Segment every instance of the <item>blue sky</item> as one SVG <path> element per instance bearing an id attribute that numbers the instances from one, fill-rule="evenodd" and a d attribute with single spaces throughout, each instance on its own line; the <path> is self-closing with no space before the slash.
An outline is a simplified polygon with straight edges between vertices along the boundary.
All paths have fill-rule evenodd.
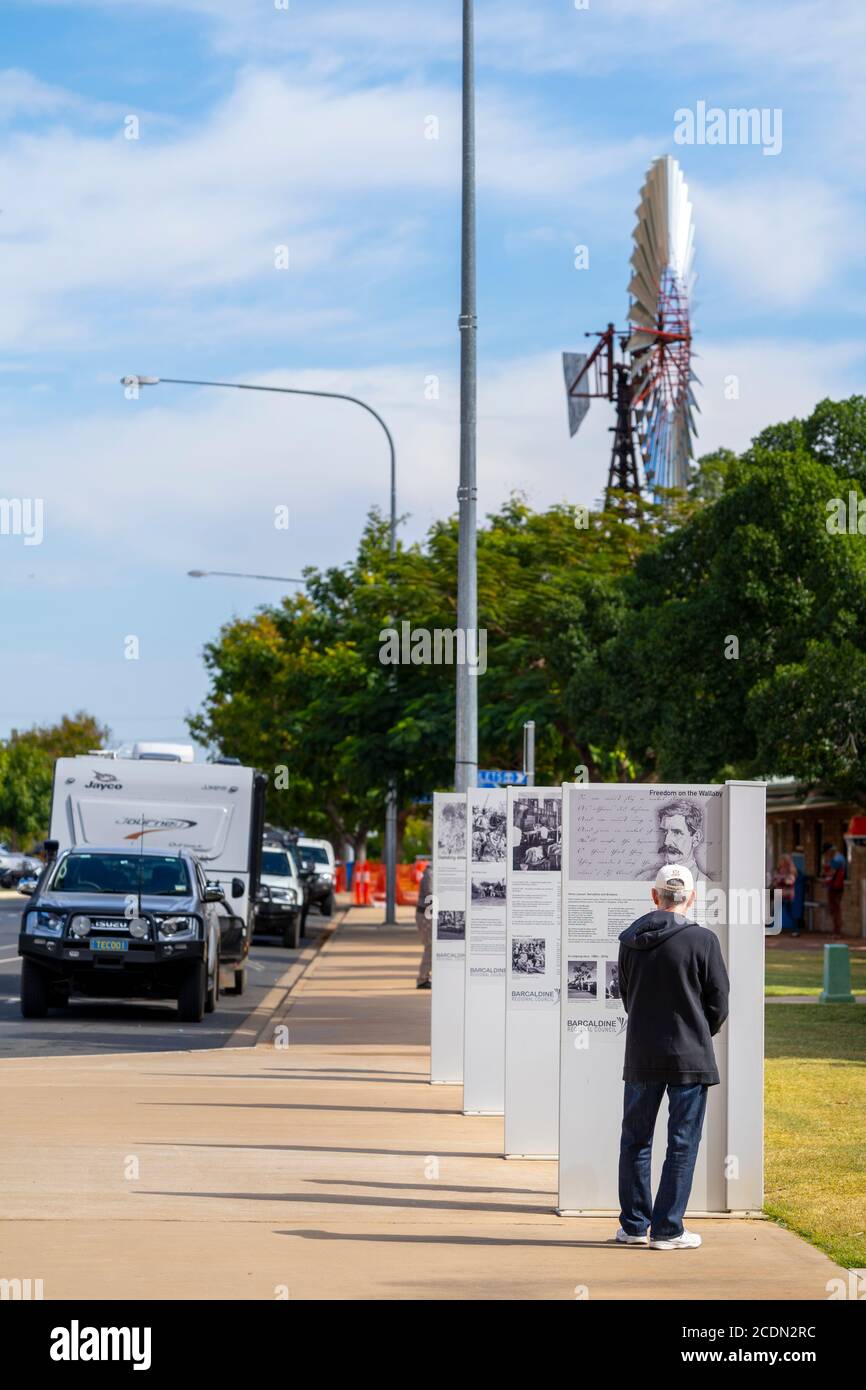
<path id="1" fill-rule="evenodd" d="M 117 381 L 124 372 L 235 379 L 348 391 L 366 396 L 387 417 L 397 439 L 399 500 L 408 540 L 454 506 L 458 454 L 459 0 L 292 0 L 288 11 L 267 0 L 31 0 L 0 5 L 4 35 L 0 89 L 0 427 L 4 470 L 0 496 L 44 498 L 45 539 L 38 547 L 0 534 L 3 605 L 0 733 L 85 706 L 110 724 L 118 739 L 179 736 L 206 689 L 200 649 L 227 618 L 279 597 L 279 585 L 185 578 L 190 567 L 296 574 L 307 564 L 339 563 L 352 553 L 367 507 L 387 505 L 387 457 L 374 423 L 348 406 L 164 386 L 127 401 Z M 624 323 L 631 233 L 642 178 L 653 156 L 673 152 L 681 161 L 695 208 L 700 450 L 742 446 L 765 422 L 808 411 L 820 396 L 864 390 L 862 74 L 866 57 L 866 10 L 854 0 L 593 0 L 582 10 L 571 0 L 479 0 L 479 503 L 488 512 L 518 488 L 536 505 L 597 499 L 606 478 L 609 415 L 596 405 L 576 442 L 568 439 L 558 354 L 612 318 Z M 757 146 L 676 146 L 674 112 L 697 104 L 782 110 L 782 151 L 770 158 Z M 290 507 L 289 530 L 274 529 L 274 507 Z M 589 270 L 574 269 L 575 245 L 589 246 Z M 139 660 L 124 659 L 127 636 L 139 638 Z M 275 269 L 275 248 L 286 246 L 290 268 Z M 724 393 L 731 374 L 740 380 L 737 400 Z"/>

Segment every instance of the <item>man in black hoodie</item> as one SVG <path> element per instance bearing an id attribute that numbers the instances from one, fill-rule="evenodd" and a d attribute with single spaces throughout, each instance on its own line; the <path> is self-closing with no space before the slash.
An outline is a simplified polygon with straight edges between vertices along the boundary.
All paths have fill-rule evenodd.
<path id="1" fill-rule="evenodd" d="M 688 919 L 687 914 L 695 898 L 694 881 L 688 866 L 670 863 L 660 868 L 651 894 L 656 907 L 621 933 L 618 968 L 621 993 L 628 1020 L 624 1071 L 625 1097 L 619 1166 L 620 1226 L 616 1240 L 626 1244 L 640 1244 L 663 1250 L 699 1247 L 702 1237 L 682 1227 L 703 1127 L 708 1087 L 720 1083 L 711 1039 L 727 1019 L 729 983 L 717 936 Z M 652 1142 L 656 1118 L 666 1090 L 669 1110 L 667 1153 L 654 1203 L 650 1183 Z"/>

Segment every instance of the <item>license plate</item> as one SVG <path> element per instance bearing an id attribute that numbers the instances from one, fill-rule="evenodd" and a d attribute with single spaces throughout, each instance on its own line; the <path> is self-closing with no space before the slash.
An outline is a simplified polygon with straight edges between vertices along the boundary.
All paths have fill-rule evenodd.
<path id="1" fill-rule="evenodd" d="M 129 945 L 128 939 L 103 939 L 97 938 L 90 941 L 91 950 L 98 952 L 113 954 L 127 952 Z"/>

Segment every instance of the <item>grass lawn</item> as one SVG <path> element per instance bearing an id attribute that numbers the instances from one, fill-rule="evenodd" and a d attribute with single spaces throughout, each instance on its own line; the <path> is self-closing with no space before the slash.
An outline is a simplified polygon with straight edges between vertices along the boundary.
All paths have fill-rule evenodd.
<path id="1" fill-rule="evenodd" d="M 767 950 L 765 961 L 765 993 L 769 996 L 808 994 L 819 995 L 823 986 L 823 951 L 799 951 L 787 950 Z M 851 953 L 851 970 L 852 990 L 855 994 L 866 993 L 866 954 Z"/>
<path id="2" fill-rule="evenodd" d="M 843 1267 L 866 1267 L 866 1007 L 855 1005 L 767 1005 L 766 1010 L 766 1087 L 765 1210 L 770 1216 L 812 1242 Z"/>

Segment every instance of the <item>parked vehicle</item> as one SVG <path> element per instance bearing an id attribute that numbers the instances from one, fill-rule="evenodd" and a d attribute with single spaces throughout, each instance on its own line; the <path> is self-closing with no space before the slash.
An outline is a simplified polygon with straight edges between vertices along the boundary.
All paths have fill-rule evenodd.
<path id="1" fill-rule="evenodd" d="M 56 760 L 52 802 L 51 835 L 61 849 L 105 845 L 133 850 L 141 844 L 171 852 L 185 850 L 195 855 L 208 879 L 223 887 L 223 900 L 219 906 L 222 966 L 232 972 L 233 983 L 226 993 L 243 994 L 246 978 L 246 962 L 252 937 L 254 909 L 259 877 L 266 778 L 251 768 L 150 759 L 99 759 L 88 755 Z"/>
<path id="2" fill-rule="evenodd" d="M 42 864 L 40 860 L 34 856 L 15 851 L 10 848 L 5 844 L 0 844 L 0 887 L 7 889 L 14 888 L 21 878 L 37 876 L 41 872 Z"/>
<path id="3" fill-rule="evenodd" d="M 307 878 L 309 893 L 309 905 L 318 907 L 323 916 L 329 917 L 333 914 L 335 903 L 335 889 L 336 861 L 332 845 L 327 840 L 315 839 L 302 836 L 297 840 L 297 851 L 301 864 L 302 874 Z"/>
<path id="4" fill-rule="evenodd" d="M 255 913 L 255 930 L 281 936 L 283 947 L 298 948 L 305 924 L 307 904 L 307 892 L 300 876 L 293 849 L 277 843 L 266 842 L 262 847 L 261 873 Z"/>
<path id="5" fill-rule="evenodd" d="M 88 997 L 177 999 L 179 1019 L 194 1023 L 216 1008 L 219 996 L 220 918 L 218 908 L 225 898 L 223 887 L 206 881 L 202 867 L 187 849 L 88 847 L 63 850 L 37 886 L 35 880 L 22 879 L 18 891 L 32 898 L 22 917 L 19 948 L 22 961 L 20 1008 L 24 1018 L 44 1018 L 52 1007 L 66 1007 L 73 993 Z"/>

